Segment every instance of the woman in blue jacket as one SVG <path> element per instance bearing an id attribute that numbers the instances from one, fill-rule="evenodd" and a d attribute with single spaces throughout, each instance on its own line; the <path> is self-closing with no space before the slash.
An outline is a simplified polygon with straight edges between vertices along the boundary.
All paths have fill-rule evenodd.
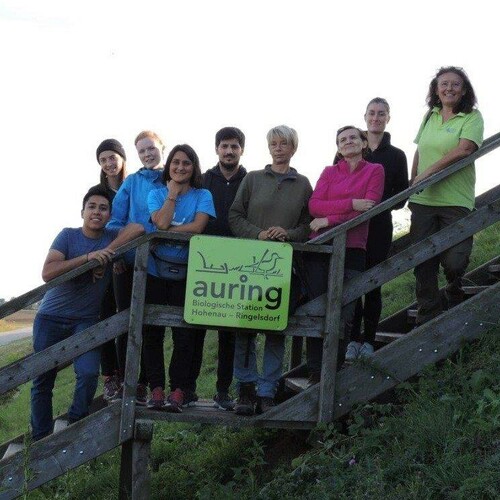
<path id="1" fill-rule="evenodd" d="M 114 198 L 112 206 L 112 217 L 107 227 L 120 229 L 131 222 L 142 224 L 147 233 L 157 231 L 151 222 L 147 202 L 149 192 L 162 186 L 163 164 L 165 147 L 161 138 L 154 131 L 143 131 L 135 138 L 135 146 L 143 167 L 126 178 Z M 118 312 L 130 307 L 132 292 L 133 270 L 135 251 L 131 250 L 124 255 L 124 259 L 115 265 L 114 285 Z M 136 395 L 137 405 L 147 405 L 147 389 L 144 366 L 142 364 Z M 121 373 L 125 373 L 125 367 L 127 344 L 127 334 L 117 338 L 118 359 Z M 161 327 L 146 325 L 143 328 L 143 335 L 150 330 L 161 330 Z M 146 302 L 150 299 L 146 291 Z"/>

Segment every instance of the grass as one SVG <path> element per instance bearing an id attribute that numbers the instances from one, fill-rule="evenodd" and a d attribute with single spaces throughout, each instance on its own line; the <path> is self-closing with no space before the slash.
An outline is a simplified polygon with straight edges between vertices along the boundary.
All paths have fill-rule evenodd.
<path id="1" fill-rule="evenodd" d="M 356 409 L 344 423 L 318 428 L 305 443 L 304 434 L 254 429 L 233 430 L 225 427 L 156 423 L 152 448 L 152 498 L 157 499 L 234 499 L 277 499 L 382 498 L 395 499 L 448 498 L 452 499 L 499 498 L 500 491 L 500 328 L 496 328 L 478 342 L 464 347 L 455 357 L 425 371 L 417 381 L 399 385 L 397 402 L 381 405 L 370 403 Z M 115 499 L 119 474 L 119 450 L 113 450 L 30 494 L 29 498 Z M 29 383 L 0 401 L 0 442 L 27 430 L 29 410 Z M 384 286 L 384 315 L 388 316 L 414 300 L 414 277 L 408 272 Z M 206 339 L 204 362 L 197 389 L 201 397 L 211 397 L 214 393 L 217 337 L 210 333 Z M 499 223 L 477 236 L 470 269 L 498 255 L 500 228 Z M 59 373 L 53 402 L 57 412 L 65 412 L 72 394 L 74 377 L 71 366 Z M 0 351 L 0 367 L 29 353 L 31 348 L 29 339 L 11 344 Z M 165 360 L 170 358 L 170 343 L 165 341 Z"/>

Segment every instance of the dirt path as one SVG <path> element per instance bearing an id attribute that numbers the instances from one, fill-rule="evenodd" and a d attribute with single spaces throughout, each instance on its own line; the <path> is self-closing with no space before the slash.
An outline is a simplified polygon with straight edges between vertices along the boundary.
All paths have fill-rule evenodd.
<path id="1" fill-rule="evenodd" d="M 26 338 L 32 336 L 32 326 L 28 327 L 20 328 L 19 329 L 2 332 L 0 332 L 0 346 L 4 346 L 14 341 Z"/>

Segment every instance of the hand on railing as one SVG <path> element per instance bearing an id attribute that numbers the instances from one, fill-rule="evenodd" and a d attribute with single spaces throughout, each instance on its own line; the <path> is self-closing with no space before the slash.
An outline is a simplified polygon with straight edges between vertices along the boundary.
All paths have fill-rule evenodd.
<path id="1" fill-rule="evenodd" d="M 365 212 L 370 209 L 376 204 L 375 201 L 368 199 L 353 199 L 352 202 L 353 210 L 361 212 Z"/>
<path id="2" fill-rule="evenodd" d="M 328 227 L 328 219 L 325 217 L 321 218 L 316 218 L 311 221 L 310 225 L 309 225 L 312 231 L 317 232 L 321 229 Z"/>

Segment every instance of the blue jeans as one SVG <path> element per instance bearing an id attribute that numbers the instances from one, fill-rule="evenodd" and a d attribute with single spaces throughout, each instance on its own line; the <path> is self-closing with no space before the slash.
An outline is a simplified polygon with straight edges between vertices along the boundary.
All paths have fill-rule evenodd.
<path id="1" fill-rule="evenodd" d="M 257 395 L 261 397 L 267 397 L 274 398 L 279 380 L 282 373 L 282 367 L 285 349 L 285 337 L 281 335 L 269 334 L 265 334 L 265 343 L 263 361 L 262 375 L 258 376 L 256 356 L 256 334 L 247 334 L 237 333 L 235 343 L 234 370 L 234 375 L 238 382 L 238 385 L 249 383 L 257 383 Z M 246 359 L 247 351 L 248 345 L 248 359 Z"/>
<path id="2" fill-rule="evenodd" d="M 256 333 L 248 334 L 236 333 L 234 357 L 234 376 L 238 383 L 238 391 L 241 384 L 252 383 L 257 383 L 257 396 L 264 397 L 274 398 L 282 372 L 282 368 L 285 349 L 285 336 L 268 333 L 265 334 L 265 343 L 263 359 L 262 375 L 259 375 L 257 370 L 256 349 Z M 301 284 L 296 275 L 293 274 L 291 279 L 289 309 L 289 315 L 293 314 L 298 304 L 301 293 Z"/>
<path id="3" fill-rule="evenodd" d="M 68 411 L 68 418 L 71 423 L 88 415 L 90 405 L 97 389 L 100 363 L 100 348 L 82 354 L 73 360 L 76 382 L 73 401 Z M 38 440 L 52 433 L 53 427 L 52 393 L 57 373 L 55 368 L 34 379 L 31 394 L 31 423 L 33 440 Z M 69 337 L 82 331 L 96 323 L 97 319 L 76 320 L 41 314 L 37 314 L 33 325 L 34 351 L 39 352 Z"/>

